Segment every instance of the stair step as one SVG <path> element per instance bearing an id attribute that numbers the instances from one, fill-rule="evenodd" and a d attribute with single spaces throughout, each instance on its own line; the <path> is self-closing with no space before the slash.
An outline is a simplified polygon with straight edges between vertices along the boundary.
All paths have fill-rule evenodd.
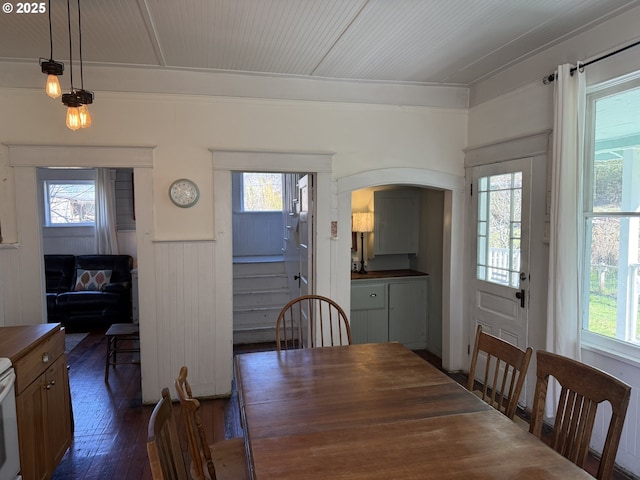
<path id="1" fill-rule="evenodd" d="M 240 308 L 258 306 L 277 306 L 281 308 L 289 301 L 290 297 L 289 291 L 284 289 L 278 290 L 256 291 L 245 291 L 239 292 L 234 290 L 233 303 L 234 310 Z"/>
<path id="2" fill-rule="evenodd" d="M 234 259 L 233 272 L 233 343 L 275 342 L 275 326 L 277 318 L 282 308 L 290 299 L 290 294 L 288 286 L 290 276 L 285 273 L 284 261 L 254 263 L 249 259 Z M 236 261 L 246 261 L 246 263 L 238 263 Z"/>
<path id="3" fill-rule="evenodd" d="M 275 327 L 268 328 L 262 328 L 238 330 L 234 329 L 233 334 L 233 343 L 237 344 L 268 343 L 275 342 Z"/>
<path id="4" fill-rule="evenodd" d="M 286 275 L 253 275 L 251 276 L 236 276 L 233 280 L 233 286 L 234 292 L 239 291 L 239 292 L 248 291 L 257 291 L 269 289 L 271 290 L 286 289 L 288 288 L 288 279 Z"/>
<path id="5" fill-rule="evenodd" d="M 271 263 L 252 263 L 234 264 L 233 269 L 234 275 L 244 275 L 267 274 L 285 274 L 285 269 L 284 262 L 275 262 Z"/>

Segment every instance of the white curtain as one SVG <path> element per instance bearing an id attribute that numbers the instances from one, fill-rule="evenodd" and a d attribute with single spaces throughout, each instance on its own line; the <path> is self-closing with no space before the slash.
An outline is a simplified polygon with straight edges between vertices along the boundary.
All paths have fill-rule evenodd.
<path id="1" fill-rule="evenodd" d="M 98 254 L 118 254 L 118 247 L 116 231 L 115 210 L 115 179 L 112 179 L 112 173 L 111 169 L 105 168 L 98 168 L 96 171 L 96 187 L 95 191 L 96 197 L 95 207 L 96 239 L 96 250 Z"/>
<path id="2" fill-rule="evenodd" d="M 584 145 L 585 105 L 586 99 L 584 74 L 579 69 L 570 75 L 572 65 L 566 64 L 558 67 L 555 83 L 555 101 L 551 184 L 550 241 L 546 347 L 548 351 L 580 360 L 580 340 L 581 321 L 579 311 L 583 264 L 581 254 L 578 247 L 582 240 L 582 170 Z M 550 384 L 547 407 L 547 414 L 554 412 L 553 401 L 559 394 L 554 384 Z"/>

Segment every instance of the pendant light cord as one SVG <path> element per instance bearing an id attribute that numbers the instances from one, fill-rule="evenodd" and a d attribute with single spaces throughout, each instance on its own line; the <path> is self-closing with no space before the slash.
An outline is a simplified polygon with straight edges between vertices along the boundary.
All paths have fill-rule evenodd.
<path id="1" fill-rule="evenodd" d="M 74 90 L 73 83 L 73 77 L 72 54 L 72 47 L 71 30 L 70 7 L 70 0 L 67 0 L 68 23 L 69 43 L 69 65 L 71 85 L 71 92 L 75 91 Z"/>
<path id="2" fill-rule="evenodd" d="M 80 72 L 81 88 L 84 91 L 83 76 L 83 69 L 82 46 L 82 40 L 81 19 L 81 15 L 80 0 L 77 0 L 78 11 L 78 15 L 79 49 Z"/>
<path id="3" fill-rule="evenodd" d="M 49 30 L 50 36 L 50 60 L 54 59 L 53 58 L 53 50 L 52 29 L 51 8 L 51 0 L 49 0 L 48 7 Z"/>

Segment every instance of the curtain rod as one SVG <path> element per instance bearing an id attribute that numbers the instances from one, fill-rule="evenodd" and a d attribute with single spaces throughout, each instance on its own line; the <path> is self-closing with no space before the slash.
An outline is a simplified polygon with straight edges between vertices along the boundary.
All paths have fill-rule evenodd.
<path id="1" fill-rule="evenodd" d="M 629 49 L 640 45 L 640 40 L 634 43 L 626 46 L 602 56 L 585 63 L 579 64 L 579 67 L 572 67 L 570 70 L 570 75 L 573 75 L 578 68 L 582 69 L 583 68 L 600 61 L 610 57 L 618 54 Z M 543 83 L 548 84 L 552 82 L 556 79 L 556 73 L 551 74 L 543 78 Z"/>

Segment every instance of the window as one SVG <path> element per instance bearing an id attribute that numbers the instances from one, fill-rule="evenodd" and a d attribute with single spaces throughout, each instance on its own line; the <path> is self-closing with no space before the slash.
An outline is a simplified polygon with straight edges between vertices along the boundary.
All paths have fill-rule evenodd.
<path id="1" fill-rule="evenodd" d="M 583 290 L 583 330 L 640 346 L 640 332 L 638 328 L 640 288 L 640 112 L 640 80 L 634 82 L 598 90 L 588 95 L 589 134 L 585 151 L 585 202 L 584 215 L 585 237 L 585 276 Z"/>
<path id="2" fill-rule="evenodd" d="M 522 171 L 483 177 L 477 181 L 478 189 L 477 260 L 476 273 L 478 279 L 519 289 L 522 197 Z"/>
<path id="3" fill-rule="evenodd" d="M 283 175 L 280 173 L 260 173 L 244 172 L 242 175 L 242 211 L 251 212 L 282 211 L 283 207 L 283 194 L 282 179 Z"/>
<path id="4" fill-rule="evenodd" d="M 44 182 L 45 206 L 45 217 L 46 226 L 81 225 L 93 225 L 95 221 L 95 182 L 89 180 L 67 181 L 56 181 L 48 180 Z"/>

